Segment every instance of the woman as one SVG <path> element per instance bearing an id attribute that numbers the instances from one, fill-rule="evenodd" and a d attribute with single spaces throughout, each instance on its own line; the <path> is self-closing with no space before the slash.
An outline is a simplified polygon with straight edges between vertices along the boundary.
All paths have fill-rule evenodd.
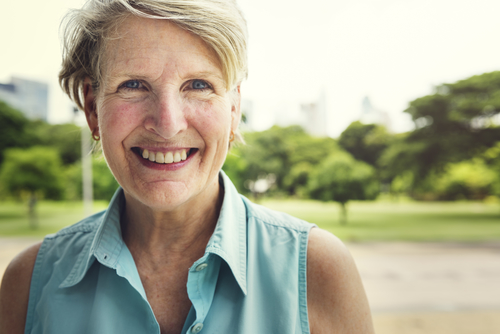
<path id="1" fill-rule="evenodd" d="M 0 295 L 0 327 L 3 333 L 260 333 L 373 333 L 368 304 L 353 260 L 338 238 L 303 221 L 255 205 L 239 195 L 221 168 L 231 143 L 240 137 L 237 130 L 240 117 L 240 84 L 247 72 L 245 23 L 233 0 L 92 0 L 70 17 L 65 37 L 65 51 L 60 78 L 63 88 L 85 112 L 94 139 L 101 142 L 104 157 L 121 187 L 114 196 L 108 209 L 46 238 L 17 257 L 5 272 Z"/>

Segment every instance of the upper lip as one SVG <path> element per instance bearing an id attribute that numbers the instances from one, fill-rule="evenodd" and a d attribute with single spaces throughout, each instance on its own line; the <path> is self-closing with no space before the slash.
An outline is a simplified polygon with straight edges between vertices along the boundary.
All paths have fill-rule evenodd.
<path id="1" fill-rule="evenodd" d="M 145 150 L 146 149 L 149 151 L 167 153 L 165 152 L 173 151 L 184 150 L 182 149 L 189 150 L 195 148 L 193 147 L 178 146 L 174 147 L 164 147 L 144 146 L 135 146 L 135 148 L 137 148 L 141 150 L 141 152 Z"/>

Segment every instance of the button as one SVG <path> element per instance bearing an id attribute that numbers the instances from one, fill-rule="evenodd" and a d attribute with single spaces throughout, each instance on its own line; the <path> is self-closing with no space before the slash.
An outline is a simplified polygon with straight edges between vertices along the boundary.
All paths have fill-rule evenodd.
<path id="1" fill-rule="evenodd" d="M 192 327 L 191 332 L 194 333 L 198 333 L 202 330 L 203 326 L 203 324 L 202 323 L 198 323 Z"/>
<path id="2" fill-rule="evenodd" d="M 209 265 L 205 263 L 201 263 L 203 264 L 198 265 L 195 270 L 198 272 L 203 270 Z"/>

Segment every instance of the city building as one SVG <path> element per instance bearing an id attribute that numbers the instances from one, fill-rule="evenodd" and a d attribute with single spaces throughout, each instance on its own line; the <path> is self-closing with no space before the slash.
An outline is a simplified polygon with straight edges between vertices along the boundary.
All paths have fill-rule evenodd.
<path id="1" fill-rule="evenodd" d="M 388 113 L 374 108 L 369 98 L 370 97 L 365 96 L 362 101 L 361 113 L 359 121 L 364 124 L 375 124 L 382 125 L 389 131 L 391 131 L 391 122 Z"/>
<path id="2" fill-rule="evenodd" d="M 27 118 L 34 119 L 39 119 L 47 121 L 48 113 L 48 86 L 46 83 L 14 77 L 12 77 L 11 82 L 6 84 L 0 83 L 0 99 L 16 109 L 21 110 Z"/>
<path id="3" fill-rule="evenodd" d="M 311 103 L 301 104 L 300 108 L 302 121 L 300 125 L 302 125 L 306 131 L 308 133 L 313 136 L 324 137 L 328 135 L 327 131 L 328 125 L 327 115 L 326 96 L 324 90 L 316 101 Z"/>

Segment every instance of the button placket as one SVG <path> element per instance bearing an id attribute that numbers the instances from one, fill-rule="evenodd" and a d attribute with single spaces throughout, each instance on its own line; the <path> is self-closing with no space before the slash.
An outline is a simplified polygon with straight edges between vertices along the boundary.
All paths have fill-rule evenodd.
<path id="1" fill-rule="evenodd" d="M 203 326 L 203 324 L 202 323 L 198 323 L 194 325 L 191 330 L 191 333 L 195 333 L 195 334 L 200 332 L 202 330 Z"/>
<path id="2" fill-rule="evenodd" d="M 199 272 L 207 268 L 208 266 L 208 264 L 206 263 L 202 263 L 198 265 L 195 269 L 196 272 Z"/>
<path id="3" fill-rule="evenodd" d="M 208 323 L 205 322 L 207 314 L 210 308 L 213 298 L 220 261 L 219 257 L 212 257 L 209 255 L 202 258 L 200 258 L 190 269 L 187 286 L 188 290 L 188 295 L 196 312 L 196 319 L 192 320 L 190 328 L 187 333 L 200 333 L 204 327 L 208 331 Z"/>

